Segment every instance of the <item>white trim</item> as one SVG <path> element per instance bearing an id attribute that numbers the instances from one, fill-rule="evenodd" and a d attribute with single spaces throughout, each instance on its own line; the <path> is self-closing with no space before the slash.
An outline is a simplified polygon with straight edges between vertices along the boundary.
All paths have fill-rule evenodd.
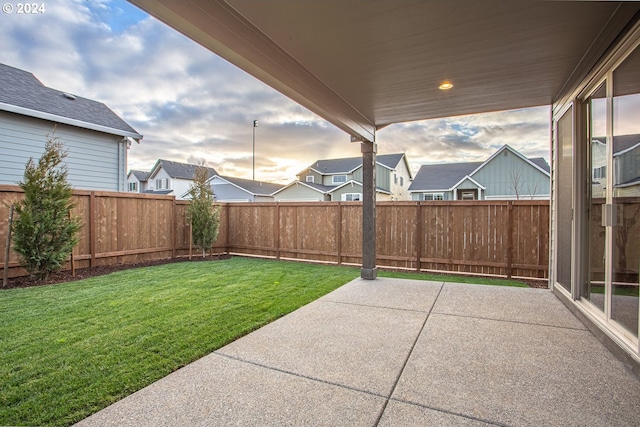
<path id="1" fill-rule="evenodd" d="M 446 191 L 455 191 L 459 185 L 461 185 L 464 181 L 468 179 L 469 180 L 475 185 L 477 185 L 478 189 L 485 190 L 486 190 L 486 187 L 481 184 L 474 179 L 469 175 L 466 175 L 465 177 L 460 180 L 453 186 L 448 190 Z"/>

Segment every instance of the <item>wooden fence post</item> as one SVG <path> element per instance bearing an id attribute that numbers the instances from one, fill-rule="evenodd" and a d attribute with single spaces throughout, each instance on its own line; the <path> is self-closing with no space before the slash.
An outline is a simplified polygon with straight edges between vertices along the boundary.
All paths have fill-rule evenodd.
<path id="1" fill-rule="evenodd" d="M 513 221 L 513 203 L 510 199 L 507 203 L 507 245 L 506 264 L 506 268 L 507 278 L 511 279 L 512 275 L 513 253 L 513 237 L 514 232 Z"/>
<path id="2" fill-rule="evenodd" d="M 13 202 L 10 207 L 10 211 L 9 216 L 6 242 L 5 255 L 4 263 L 3 280 L 3 287 L 8 287 L 8 270 L 10 251 L 12 227 L 14 208 Z"/>
<path id="3" fill-rule="evenodd" d="M 70 254 L 70 265 L 72 276 L 73 277 L 77 276 L 76 275 L 75 270 L 75 261 L 74 259 L 73 248 Z M 71 212 L 70 210 L 68 213 L 68 218 L 71 222 L 72 217 Z"/>
<path id="4" fill-rule="evenodd" d="M 96 225 L 97 217 L 96 212 L 97 206 L 96 208 L 95 192 L 91 191 L 89 199 L 89 221 L 90 261 L 90 267 L 94 267 L 96 258 L 96 235 L 97 223 Z"/>
<path id="5" fill-rule="evenodd" d="M 276 258 L 278 260 L 280 260 L 280 247 L 279 249 L 280 243 L 280 206 L 279 202 L 276 202 L 276 215 L 275 222 L 276 226 L 274 228 L 274 242 L 275 246 Z"/>
<path id="6" fill-rule="evenodd" d="M 172 220 L 171 229 L 172 251 L 172 258 L 174 259 L 176 258 L 177 244 L 177 234 L 176 230 L 178 222 L 176 216 L 177 211 L 176 206 L 176 201 L 175 196 L 172 202 Z"/>
<path id="7" fill-rule="evenodd" d="M 416 233 L 414 242 L 416 251 L 416 271 L 420 272 L 421 268 L 422 248 L 423 231 L 422 230 L 421 205 L 420 201 L 417 201 L 416 206 Z"/>
<path id="8" fill-rule="evenodd" d="M 337 237 L 336 235 L 337 257 L 337 264 L 342 266 L 342 203 L 338 201 L 336 205 L 337 213 L 336 217 L 337 225 L 336 229 Z"/>

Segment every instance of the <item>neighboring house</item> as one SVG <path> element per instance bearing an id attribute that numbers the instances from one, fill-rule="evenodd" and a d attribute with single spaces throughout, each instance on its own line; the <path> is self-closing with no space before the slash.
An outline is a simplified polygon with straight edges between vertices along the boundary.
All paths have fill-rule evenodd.
<path id="1" fill-rule="evenodd" d="M 613 168 L 614 172 L 613 179 L 614 197 L 640 197 L 640 134 L 622 135 L 613 137 Z M 596 137 L 592 139 L 591 163 L 592 183 L 592 198 L 599 198 L 605 197 L 607 171 L 606 158 L 607 160 L 606 138 L 602 137 Z"/>
<path id="2" fill-rule="evenodd" d="M 216 201 L 221 202 L 270 202 L 274 201 L 273 193 L 283 188 L 283 185 L 237 178 L 226 176 L 220 176 L 216 175 L 209 180 Z"/>
<path id="3" fill-rule="evenodd" d="M 37 161 L 43 153 L 47 137 L 59 138 L 67 154 L 64 163 L 68 172 L 67 178 L 72 187 L 82 189 L 112 191 L 127 191 L 127 151 L 133 141 L 139 142 L 143 136 L 102 103 L 46 87 L 31 73 L 0 63 L 0 184 L 14 185 L 23 180 L 25 167 L 31 157 Z"/>
<path id="4" fill-rule="evenodd" d="M 319 160 L 298 174 L 298 179 L 278 191 L 274 195 L 276 201 L 360 201 L 362 196 L 362 157 Z M 376 177 L 377 191 L 376 198 L 380 201 L 403 200 L 410 200 L 408 189 L 413 178 L 405 154 L 396 154 L 378 155 L 376 159 Z"/>
<path id="5" fill-rule="evenodd" d="M 130 170 L 127 176 L 128 192 L 132 192 L 143 193 L 147 191 L 147 187 L 149 172 L 137 170 Z"/>
<path id="6" fill-rule="evenodd" d="M 409 189 L 413 200 L 444 200 L 549 199 L 550 195 L 550 171 L 549 166 L 543 158 L 527 158 L 509 146 L 505 145 L 484 162 L 472 162 L 426 165 L 421 166 Z"/>
<path id="7" fill-rule="evenodd" d="M 201 166 L 160 159 L 159 159 L 148 174 L 147 181 L 147 187 L 145 193 L 174 195 L 178 200 L 189 199 L 188 193 L 196 171 L 196 169 Z M 208 170 L 208 177 L 210 178 L 217 174 L 214 168 L 206 167 Z"/>

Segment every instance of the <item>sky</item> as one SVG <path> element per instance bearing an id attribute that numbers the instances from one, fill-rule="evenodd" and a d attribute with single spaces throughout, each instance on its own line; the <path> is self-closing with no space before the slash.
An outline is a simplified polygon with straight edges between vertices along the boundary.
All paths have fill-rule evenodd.
<path id="1" fill-rule="evenodd" d="M 316 160 L 360 156 L 360 144 L 349 142 L 348 135 L 268 86 L 123 0 L 44 0 L 42 14 L 18 14 L 15 8 L 9 13 L 0 13 L 0 62 L 32 73 L 48 87 L 105 103 L 144 137 L 140 144 L 131 146 L 128 157 L 128 169 L 149 170 L 160 159 L 191 163 L 205 162 L 223 175 L 251 179 L 253 175 L 253 120 L 259 120 L 255 135 L 255 179 L 283 184 L 293 181 L 296 175 Z M 536 108 L 391 125 L 377 132 L 378 154 L 405 153 L 414 174 L 422 164 L 449 162 L 484 161 L 505 143 L 527 156 L 550 158 L 549 106 Z"/>

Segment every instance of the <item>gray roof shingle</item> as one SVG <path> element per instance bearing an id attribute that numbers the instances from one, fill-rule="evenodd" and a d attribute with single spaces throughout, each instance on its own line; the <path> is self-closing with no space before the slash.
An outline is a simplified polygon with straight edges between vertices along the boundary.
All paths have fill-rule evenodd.
<path id="1" fill-rule="evenodd" d="M 148 180 L 149 172 L 145 171 L 137 170 L 130 170 L 129 174 L 133 174 L 140 182 L 144 182 Z"/>
<path id="2" fill-rule="evenodd" d="M 446 190 L 451 188 L 463 178 L 477 169 L 484 162 L 467 162 L 463 163 L 456 163 L 425 165 L 421 166 L 409 188 L 408 191 L 423 191 Z"/>
<path id="3" fill-rule="evenodd" d="M 161 167 L 171 178 L 192 180 L 194 177 L 196 169 L 200 166 L 194 164 L 182 163 L 163 159 L 159 159 L 154 167 L 153 167 L 149 177 L 157 170 Z M 210 167 L 206 167 L 208 170 L 208 178 L 218 174 L 214 168 Z"/>
<path id="4" fill-rule="evenodd" d="M 314 170 L 323 175 L 340 174 L 342 173 L 346 174 L 353 171 L 362 165 L 362 157 L 354 157 L 350 158 L 330 159 L 323 160 L 319 160 L 312 164 L 309 168 Z M 377 162 L 391 169 L 395 169 L 403 157 L 403 153 L 397 154 L 376 155 L 376 159 Z"/>
<path id="5" fill-rule="evenodd" d="M 111 129 L 117 132 L 123 132 L 141 137 L 133 128 L 103 103 L 70 94 L 46 87 L 31 73 L 0 63 L 0 103 L 42 113 Z M 0 110 L 9 110 L 1 105 L 0 105 Z"/>
<path id="6" fill-rule="evenodd" d="M 270 195 L 284 187 L 283 185 L 271 183 L 238 178 L 226 176 L 221 176 L 219 177 L 241 188 L 254 195 Z"/>

